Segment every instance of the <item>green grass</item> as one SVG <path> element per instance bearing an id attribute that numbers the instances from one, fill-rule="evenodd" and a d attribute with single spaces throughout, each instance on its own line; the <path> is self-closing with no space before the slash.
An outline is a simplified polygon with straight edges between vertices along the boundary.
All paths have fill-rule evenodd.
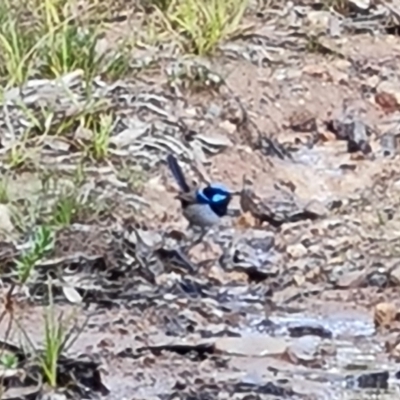
<path id="1" fill-rule="evenodd" d="M 83 26 L 76 21 L 76 17 L 71 13 L 68 1 L 62 0 L 46 0 L 42 2 L 38 0 L 15 1 L 21 7 L 16 7 L 12 0 L 4 0 L 0 5 L 0 83 L 4 86 L 10 87 L 23 85 L 28 78 L 39 76 L 43 78 L 56 78 L 72 71 L 79 69 L 83 70 L 86 82 L 90 82 L 95 76 L 100 74 L 121 75 L 127 71 L 129 63 L 129 56 L 123 52 L 119 46 L 115 46 L 113 51 L 100 53 L 97 49 L 100 40 L 104 31 L 104 27 L 97 24 Z M 87 15 L 95 11 L 93 5 L 86 10 Z M 24 19 L 21 19 L 21 14 L 30 15 Z M 26 9 L 21 8 L 23 3 Z"/>
<path id="2" fill-rule="evenodd" d="M 188 36 L 191 43 L 191 48 L 196 54 L 203 55 L 210 53 L 224 40 L 226 40 L 240 32 L 240 24 L 247 6 L 247 0 L 228 0 L 224 1 L 216 0 L 206 0 L 201 2 L 194 0 L 185 0 L 177 3 L 176 11 L 171 14 L 171 22 L 177 26 L 178 32 Z"/>
<path id="3" fill-rule="evenodd" d="M 212 54 L 217 48 L 220 43 L 240 33 L 243 27 L 241 25 L 243 17 L 248 5 L 248 0 L 206 0 L 202 1 L 190 0 L 172 0 L 164 12 L 165 17 L 171 29 L 182 38 L 186 51 L 201 55 Z"/>
<path id="4" fill-rule="evenodd" d="M 51 205 L 50 209 L 42 212 L 42 216 L 45 223 L 56 230 L 68 227 L 75 223 L 91 223 L 97 219 L 100 215 L 108 209 L 107 203 L 93 196 L 90 190 L 86 190 L 81 184 L 85 178 L 85 174 L 82 167 L 78 166 L 70 180 L 68 180 L 68 185 L 58 185 L 57 179 L 54 183 L 56 189 L 49 191 L 48 198 L 52 198 L 51 203 L 47 201 Z"/>
<path id="5" fill-rule="evenodd" d="M 10 200 L 8 190 L 8 182 L 7 178 L 4 178 L 0 180 L 0 204 L 7 204 Z"/>
<path id="6" fill-rule="evenodd" d="M 114 119 L 113 115 L 109 114 L 100 114 L 96 120 L 92 120 L 88 123 L 91 128 L 91 135 L 92 137 L 90 142 L 86 148 L 86 153 L 96 161 L 101 161 L 107 159 L 108 155 L 110 137 L 114 126 Z"/>
<path id="7" fill-rule="evenodd" d="M 34 362 L 38 364 L 45 382 L 54 390 L 58 384 L 59 362 L 61 356 L 67 352 L 78 338 L 88 322 L 88 317 L 80 327 L 76 323 L 77 311 L 71 311 L 66 317 L 63 312 L 56 314 L 52 293 L 52 283 L 50 279 L 48 283 L 49 304 L 43 312 L 43 317 L 44 333 L 42 342 L 39 346 L 32 341 L 21 323 L 17 320 L 17 326 L 22 333 L 26 340 L 29 348 L 34 352 Z"/>
<path id="8" fill-rule="evenodd" d="M 16 356 L 16 355 L 9 353 L 11 354 L 3 354 L 0 358 L 0 364 L 3 368 L 8 369 L 12 369 L 16 368 L 18 364 L 18 360 Z"/>
<path id="9" fill-rule="evenodd" d="M 83 71 L 86 82 L 90 82 L 97 75 L 114 79 L 120 78 L 128 73 L 130 61 L 134 55 L 134 46 L 138 38 L 133 39 L 128 36 L 118 44 L 103 52 L 98 51 L 100 42 L 107 29 L 104 23 L 85 24 L 81 21 L 92 17 L 98 20 L 107 15 L 98 15 L 99 10 L 95 3 L 91 3 L 77 16 L 71 12 L 73 0 L 4 0 L 0 5 L 0 82 L 4 87 L 21 86 L 31 77 L 55 78 L 78 69 Z M 157 36 L 165 40 L 178 39 L 184 51 L 202 55 L 212 54 L 220 43 L 240 33 L 243 29 L 242 21 L 248 5 L 248 0 L 205 0 L 201 2 L 194 0 L 150 0 L 145 3 L 156 8 L 159 12 L 146 16 L 141 36 L 147 36 L 151 42 Z"/>
<path id="10" fill-rule="evenodd" d="M 25 164 L 29 157 L 29 153 L 25 147 L 25 143 L 22 141 L 20 141 L 15 143 L 15 144 L 11 146 L 6 155 L 5 164 L 11 169 L 16 169 L 20 168 Z"/>
<path id="11" fill-rule="evenodd" d="M 49 305 L 43 313 L 44 327 L 43 349 L 40 353 L 36 351 L 43 375 L 45 379 L 52 388 L 56 388 L 58 380 L 58 369 L 59 359 L 63 352 L 68 350 L 68 349 L 78 337 L 79 333 L 74 338 L 72 334 L 74 313 L 65 318 L 62 312 L 57 316 L 55 312 L 52 294 L 51 282 L 49 284 Z"/>
<path id="12" fill-rule="evenodd" d="M 49 219 L 49 224 L 57 228 L 68 227 L 76 221 L 84 217 L 86 211 L 90 212 L 90 203 L 88 202 L 86 203 L 80 198 L 78 188 L 74 188 L 72 189 L 63 189 L 62 191 L 56 199 L 52 207 L 51 213 Z"/>
<path id="13" fill-rule="evenodd" d="M 46 253 L 52 249 L 54 245 L 54 238 L 53 233 L 50 229 L 45 226 L 40 226 L 33 234 L 31 240 L 29 248 L 23 252 L 21 256 L 16 260 L 16 264 L 18 276 L 18 280 L 21 285 L 23 285 L 27 282 L 31 275 L 34 268 L 35 264 L 39 261 L 44 257 Z"/>

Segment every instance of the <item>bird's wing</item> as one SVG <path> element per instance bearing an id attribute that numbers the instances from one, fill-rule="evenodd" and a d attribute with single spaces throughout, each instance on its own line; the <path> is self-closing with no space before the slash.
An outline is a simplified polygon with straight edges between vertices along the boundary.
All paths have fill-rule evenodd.
<path id="1" fill-rule="evenodd" d="M 184 208 L 192 204 L 196 204 L 197 202 L 196 196 L 194 192 L 190 191 L 191 192 L 181 192 L 177 194 L 175 198 L 179 199 L 181 203 L 183 208 Z"/>

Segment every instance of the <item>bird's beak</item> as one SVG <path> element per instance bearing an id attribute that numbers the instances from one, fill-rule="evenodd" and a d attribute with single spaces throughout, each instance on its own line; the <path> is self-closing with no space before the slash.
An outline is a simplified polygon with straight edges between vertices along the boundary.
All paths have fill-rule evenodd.
<path id="1" fill-rule="evenodd" d="M 230 194 L 232 196 L 239 196 L 241 193 L 241 191 L 231 191 Z"/>

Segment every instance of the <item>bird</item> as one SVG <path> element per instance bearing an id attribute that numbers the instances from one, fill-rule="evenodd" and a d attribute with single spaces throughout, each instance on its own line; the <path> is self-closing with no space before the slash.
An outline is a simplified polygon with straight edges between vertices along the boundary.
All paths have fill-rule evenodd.
<path id="1" fill-rule="evenodd" d="M 167 157 L 167 163 L 172 174 L 179 187 L 180 191 L 175 198 L 180 199 L 183 215 L 189 223 L 189 227 L 195 228 L 199 228 L 204 231 L 219 223 L 220 219 L 227 215 L 229 205 L 235 192 L 230 191 L 226 186 L 220 183 L 213 183 L 209 184 L 203 188 L 193 187 L 189 186 L 185 178 L 182 170 L 175 156 L 170 153 Z"/>

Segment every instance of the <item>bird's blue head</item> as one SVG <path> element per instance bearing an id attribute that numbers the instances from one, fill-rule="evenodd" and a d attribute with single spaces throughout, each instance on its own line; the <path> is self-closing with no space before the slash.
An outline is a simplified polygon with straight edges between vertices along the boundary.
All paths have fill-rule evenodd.
<path id="1" fill-rule="evenodd" d="M 196 197 L 198 202 L 204 204 L 209 204 L 210 206 L 217 215 L 222 216 L 226 215 L 228 206 L 232 198 L 230 190 L 225 186 L 218 183 L 214 183 L 209 185 L 204 188 L 197 191 Z"/>

